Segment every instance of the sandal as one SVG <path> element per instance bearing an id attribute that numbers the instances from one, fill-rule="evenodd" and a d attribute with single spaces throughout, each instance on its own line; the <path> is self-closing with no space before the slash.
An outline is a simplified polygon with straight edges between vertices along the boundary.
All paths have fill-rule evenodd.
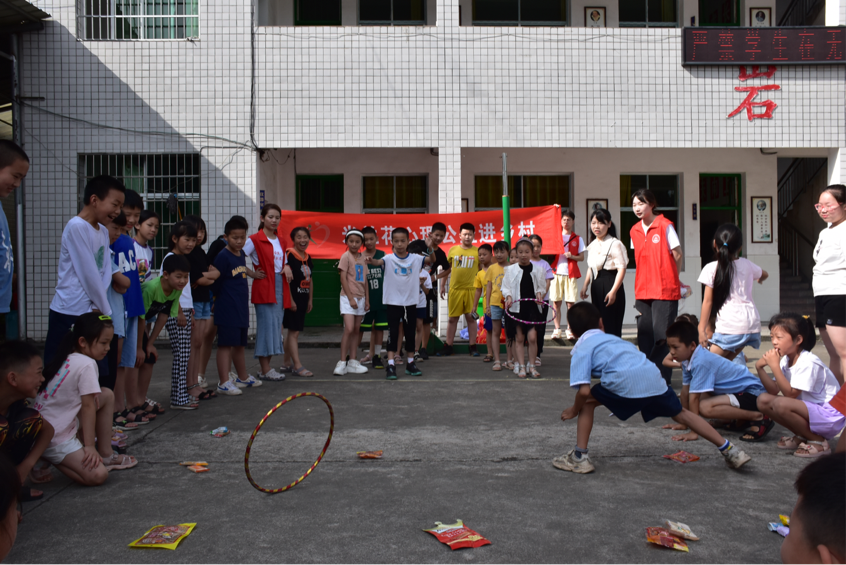
<path id="1" fill-rule="evenodd" d="M 502 371 L 502 365 L 500 361 L 494 361 L 493 365 L 492 366 L 492 371 Z"/>
<path id="2" fill-rule="evenodd" d="M 515 369 L 519 367 L 517 374 L 518 378 L 526 378 L 527 376 L 526 370 L 525 366 L 519 365 L 515 365 Z"/>
<path id="3" fill-rule="evenodd" d="M 43 491 L 41 491 L 24 486 L 20 492 L 20 502 L 30 502 L 37 501 L 42 499 L 44 495 Z"/>
<path id="4" fill-rule="evenodd" d="M 292 371 L 292 374 L 295 375 L 302 377 L 310 377 L 314 376 L 313 373 L 304 367 L 301 367 L 297 369 Z"/>
<path id="5" fill-rule="evenodd" d="M 372 359 L 370 355 L 366 355 L 360 362 L 360 364 L 365 365 L 370 364 L 372 363 Z M 296 374 L 298 372 L 292 369 L 292 373 Z"/>
<path id="6" fill-rule="evenodd" d="M 777 446 L 780 449 L 791 450 L 795 450 L 801 445 L 807 441 L 807 440 L 798 436 L 784 436 L 779 439 Z"/>
<path id="7" fill-rule="evenodd" d="M 757 427 L 757 430 L 753 431 L 748 431 L 740 437 L 740 441 L 751 442 L 758 442 L 762 441 L 775 425 L 775 422 L 767 416 L 764 416 L 762 420 L 758 421 L 753 421 L 752 427 Z"/>
<path id="8" fill-rule="evenodd" d="M 506 361 L 503 365 L 504 368 L 509 370 L 513 370 L 514 366 L 514 363 L 511 361 Z"/>
<path id="9" fill-rule="evenodd" d="M 138 429 L 139 426 L 138 423 L 130 422 L 125 418 L 118 412 L 113 413 L 113 427 L 121 431 L 129 431 Z"/>
<path id="10" fill-rule="evenodd" d="M 128 422 L 140 425 L 144 425 L 150 423 L 156 416 L 147 416 L 144 411 L 132 411 L 127 409 L 120 413 L 122 417 L 126 419 Z"/>
<path id="11" fill-rule="evenodd" d="M 827 441 L 825 440 L 821 442 L 813 441 L 809 440 L 800 444 L 798 448 L 794 453 L 794 456 L 804 458 L 815 458 L 826 455 L 831 453 L 830 447 Z"/>
<path id="12" fill-rule="evenodd" d="M 157 415 L 165 413 L 161 406 L 148 398 L 142 405 L 137 407 L 133 409 L 135 411 L 142 410 L 150 414 Z"/>
<path id="13" fill-rule="evenodd" d="M 541 358 L 539 357 L 537 357 L 535 362 L 534 365 L 535 367 L 539 367 L 542 365 Z"/>
<path id="14" fill-rule="evenodd" d="M 528 377 L 530 378 L 537 379 L 541 378 L 541 376 L 534 366 L 529 366 L 528 371 Z"/>
<path id="15" fill-rule="evenodd" d="M 53 480 L 53 477 L 51 472 L 49 462 L 45 468 L 37 468 L 35 467 L 30 471 L 29 476 L 30 481 L 35 484 L 41 484 L 49 482 Z"/>
<path id="16" fill-rule="evenodd" d="M 203 392 L 196 396 L 192 395 L 189 391 L 189 396 L 191 397 L 192 401 L 202 401 L 217 398 L 217 394 L 212 391 L 208 390 L 203 390 Z M 189 386 L 189 390 L 192 388 Z"/>
<path id="17" fill-rule="evenodd" d="M 493 357 L 492 355 L 488 354 L 483 358 L 483 362 L 486 363 L 492 362 L 494 358 Z"/>
<path id="18" fill-rule="evenodd" d="M 104 457 L 103 464 L 108 471 L 115 470 L 120 470 L 132 468 L 138 464 L 138 462 L 134 457 L 126 455 L 121 455 L 117 453 L 113 452 L 112 456 L 107 461 Z"/>

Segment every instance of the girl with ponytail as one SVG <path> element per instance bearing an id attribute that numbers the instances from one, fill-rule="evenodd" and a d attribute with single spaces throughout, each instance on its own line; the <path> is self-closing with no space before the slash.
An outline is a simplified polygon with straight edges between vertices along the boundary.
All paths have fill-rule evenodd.
<path id="1" fill-rule="evenodd" d="M 760 316 L 752 298 L 752 286 L 755 281 L 761 283 L 768 277 L 768 273 L 752 262 L 739 256 L 743 242 L 743 234 L 735 224 L 724 224 L 718 227 L 714 237 L 715 260 L 708 264 L 702 270 L 697 282 L 706 285 L 701 310 L 699 328 L 700 343 L 712 352 L 732 360 L 748 345 L 756 349 L 760 348 Z M 713 336 L 709 339 L 706 334 L 708 323 L 715 315 L 716 321 Z"/>

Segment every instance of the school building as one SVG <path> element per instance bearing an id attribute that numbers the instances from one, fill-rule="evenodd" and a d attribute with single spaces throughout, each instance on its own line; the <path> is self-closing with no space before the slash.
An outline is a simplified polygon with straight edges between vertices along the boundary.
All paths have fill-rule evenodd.
<path id="1" fill-rule="evenodd" d="M 558 204 L 575 209 L 577 232 L 586 237 L 588 209 L 607 205 L 625 244 L 633 221 L 631 192 L 646 186 L 659 196 L 659 211 L 675 222 L 684 253 L 681 280 L 694 289 L 682 309 L 698 313 L 702 289 L 696 282 L 701 266 L 711 259 L 711 239 L 717 224 L 734 221 L 745 233 L 744 254 L 772 275 L 754 294 L 763 319 L 788 306 L 812 312 L 808 294 L 812 249 L 822 225 L 811 205 L 824 185 L 846 181 L 846 68 L 842 60 L 842 30 L 810 27 L 846 25 L 846 0 L 254 0 L 30 0 L 47 18 L 13 36 L 19 77 L 16 124 L 33 164 L 23 192 L 25 321 L 27 337 L 43 340 L 56 280 L 60 237 L 65 223 L 77 212 L 85 180 L 102 172 L 118 176 L 164 216 L 163 235 L 180 214 L 201 213 L 215 238 L 231 214 L 243 214 L 256 227 L 261 202 L 277 202 L 282 208 L 352 213 L 421 212 L 439 214 L 499 208 L 504 152 L 513 207 Z M 338 282 L 332 261 L 324 261 L 316 274 L 316 301 L 309 325 L 338 324 Z M 767 42 L 785 64 L 754 66 L 756 41 Z M 625 323 L 634 323 L 634 263 L 624 279 L 630 310 Z M 169 194 L 177 195 L 179 211 L 167 207 Z M 23 0 L 2 0 L 0 4 L 28 4 Z M 712 36 L 689 34 L 729 29 Z"/>

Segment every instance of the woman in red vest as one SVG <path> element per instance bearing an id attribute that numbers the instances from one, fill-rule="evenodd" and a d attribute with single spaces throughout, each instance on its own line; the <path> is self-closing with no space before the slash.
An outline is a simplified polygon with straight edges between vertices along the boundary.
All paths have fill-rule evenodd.
<path id="1" fill-rule="evenodd" d="M 258 232 L 249 237 L 243 249 L 244 253 L 251 259 L 257 274 L 253 282 L 251 300 L 256 310 L 256 343 L 254 356 L 259 359 L 260 367 L 259 380 L 284 380 L 285 376 L 269 366 L 273 356 L 283 354 L 282 331 L 284 308 L 290 306 L 290 292 L 287 285 L 283 281 L 283 274 L 289 282 L 293 275 L 287 264 L 284 248 L 276 233 L 281 217 L 281 210 L 277 204 L 268 203 L 260 211 L 261 221 Z"/>
<path id="2" fill-rule="evenodd" d="M 670 384 L 672 368 L 663 367 L 662 361 L 670 351 L 666 343 L 666 329 L 678 315 L 678 302 L 681 297 L 681 286 L 679 278 L 679 265 L 682 255 L 679 239 L 671 221 L 660 214 L 653 213 L 658 201 L 653 192 L 642 188 L 634 193 L 632 203 L 634 213 L 640 220 L 630 230 L 631 245 L 635 252 L 636 269 L 635 284 L 635 307 L 640 314 L 637 318 L 637 331 L 638 347 L 659 369 L 666 382 Z"/>

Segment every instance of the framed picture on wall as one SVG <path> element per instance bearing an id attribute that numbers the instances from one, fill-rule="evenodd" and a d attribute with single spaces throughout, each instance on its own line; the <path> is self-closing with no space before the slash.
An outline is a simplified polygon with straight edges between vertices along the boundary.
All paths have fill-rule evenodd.
<path id="1" fill-rule="evenodd" d="M 591 28 L 606 28 L 606 7 L 585 7 L 585 26 Z"/>
<path id="2" fill-rule="evenodd" d="M 750 18 L 749 16 L 750 27 L 768 27 L 772 26 L 772 8 L 768 7 L 757 8 L 753 7 L 750 10 Z"/>
<path id="3" fill-rule="evenodd" d="M 751 227 L 752 231 L 751 236 L 752 243 L 771 243 L 774 241 L 773 234 L 773 226 L 772 197 L 753 197 L 751 199 Z"/>

